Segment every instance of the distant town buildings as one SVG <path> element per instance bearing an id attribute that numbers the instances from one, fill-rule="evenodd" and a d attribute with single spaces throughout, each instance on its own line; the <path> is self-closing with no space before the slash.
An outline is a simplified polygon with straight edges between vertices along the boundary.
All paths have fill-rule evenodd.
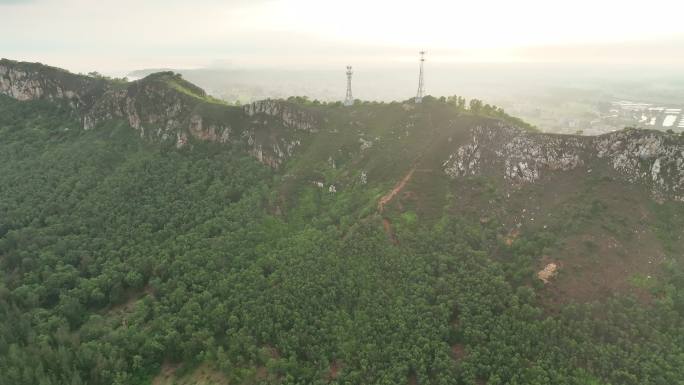
<path id="1" fill-rule="evenodd" d="M 647 103 L 639 103 L 628 101 L 619 101 L 612 103 L 609 113 L 604 119 L 623 120 L 627 123 L 631 121 L 633 126 L 655 129 L 666 130 L 672 130 L 676 132 L 684 132 L 684 114 L 682 114 L 682 108 L 677 108 L 669 106 L 659 106 Z"/>

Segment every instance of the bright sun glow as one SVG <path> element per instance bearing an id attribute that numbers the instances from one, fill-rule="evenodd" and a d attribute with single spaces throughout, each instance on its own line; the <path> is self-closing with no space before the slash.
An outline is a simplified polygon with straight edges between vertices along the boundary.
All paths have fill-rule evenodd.
<path id="1" fill-rule="evenodd" d="M 637 42 L 647 49 L 663 42 L 684 41 L 684 4 L 675 0 L 655 0 L 648 2 L 629 0 L 578 0 L 570 2 L 531 0 L 452 1 L 350 0 L 339 2 L 316 0 L 199 0 L 193 1 L 163 0 L 101 0 L 95 8 L 90 0 L 0 0 L 0 14 L 4 16 L 0 28 L 0 55 L 28 60 L 44 60 L 73 69 L 84 70 L 85 61 L 103 70 L 147 66 L 173 65 L 182 67 L 207 65 L 218 60 L 245 66 L 262 65 L 338 65 L 352 58 L 356 63 L 377 61 L 388 62 L 415 61 L 415 50 L 423 48 L 429 51 L 430 61 L 534 61 L 540 58 L 528 56 L 527 49 L 550 48 L 546 52 L 557 52 L 558 47 L 591 47 L 589 53 L 569 54 L 562 58 L 552 55 L 541 55 L 546 59 L 566 60 L 580 57 L 594 60 L 601 44 L 631 44 Z M 627 47 L 628 61 L 656 59 L 672 63 L 671 46 L 649 53 Z M 622 53 L 612 52 L 610 58 L 623 57 Z"/>
<path id="2" fill-rule="evenodd" d="M 614 1 L 579 0 L 570 2 L 532 0 L 472 2 L 428 0 L 416 1 L 376 0 L 350 0 L 338 3 L 316 0 L 279 1 L 276 7 L 269 3 L 269 25 L 347 42 L 401 46 L 428 46 L 442 48 L 494 48 L 577 43 L 616 42 L 681 34 L 684 30 L 681 18 L 684 7 L 681 2 L 672 0 L 638 1 Z"/>

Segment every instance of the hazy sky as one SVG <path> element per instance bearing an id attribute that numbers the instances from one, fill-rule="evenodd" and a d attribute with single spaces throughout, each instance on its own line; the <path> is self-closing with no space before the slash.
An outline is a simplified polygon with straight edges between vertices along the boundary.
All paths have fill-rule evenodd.
<path id="1" fill-rule="evenodd" d="M 671 66 L 684 65 L 684 4 L 679 0 L 577 0 L 569 1 L 539 0 L 440 1 L 362 0 L 333 1 L 321 0 L 116 0 L 0 0 L 0 56 L 20 60 L 38 61 L 79 71 L 97 70 L 107 73 L 119 73 L 138 68 L 153 67 L 184 68 L 206 66 L 325 67 L 342 66 L 348 63 L 378 67 L 414 64 L 418 48 L 428 49 L 428 59 L 435 64 L 457 61 L 481 62 L 542 61 L 561 62 L 643 64 Z"/>

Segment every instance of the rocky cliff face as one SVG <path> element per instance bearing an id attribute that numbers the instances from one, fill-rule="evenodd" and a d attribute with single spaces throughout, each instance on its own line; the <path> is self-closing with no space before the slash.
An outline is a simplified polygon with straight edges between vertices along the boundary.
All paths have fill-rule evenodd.
<path id="1" fill-rule="evenodd" d="M 0 62 L 0 93 L 4 94 L 22 101 L 45 99 L 55 101 L 64 101 L 74 108 L 86 108 L 94 102 L 108 87 L 108 83 L 102 79 L 96 79 L 85 76 L 71 74 L 64 70 L 35 63 L 21 63 L 3 59 Z"/>
<path id="2" fill-rule="evenodd" d="M 679 135 L 641 130 L 627 130 L 594 137 L 568 136 L 532 133 L 513 127 L 501 124 L 487 127 L 478 126 L 471 130 L 469 141 L 457 147 L 442 164 L 444 173 L 452 177 L 475 175 L 497 175 L 515 184 L 532 183 L 558 172 L 582 169 L 589 174 L 593 167 L 606 163 L 620 179 L 633 183 L 644 183 L 650 187 L 655 197 L 684 201 L 684 139 Z"/>
<path id="3" fill-rule="evenodd" d="M 458 147 L 443 164 L 444 172 L 453 177 L 471 175 L 477 175 L 488 172 L 497 173 L 514 183 L 530 183 L 539 179 L 545 171 L 568 170 L 573 169 L 583 164 L 580 154 L 586 147 L 588 138 L 530 133 L 518 128 L 499 123 L 495 126 L 486 127 L 478 126 L 471 130 L 469 142 Z"/>
<path id="4" fill-rule="evenodd" d="M 651 131 L 627 130 L 619 132 L 603 135 L 594 139 L 593 147 L 596 152 L 596 156 L 609 162 L 615 170 L 627 180 L 631 182 L 641 182 L 651 185 L 654 195 L 667 197 L 668 196 L 680 201 L 684 201 L 684 141 L 681 136 Z"/>
<path id="5" fill-rule="evenodd" d="M 242 108 L 226 105 L 207 96 L 204 91 L 170 72 L 157 73 L 135 82 L 114 81 L 69 73 L 63 70 L 34 63 L 23 63 L 2 59 L 0 63 L 0 93 L 22 101 L 35 100 L 46 100 L 68 103 L 81 117 L 83 129 L 89 130 L 104 122 L 114 119 L 123 120 L 139 132 L 141 137 L 155 141 L 174 141 L 179 148 L 187 145 L 191 139 L 223 143 L 241 142 L 250 147 L 248 151 L 260 161 L 272 167 L 279 167 L 294 151 L 301 142 L 300 135 L 285 131 L 264 133 L 269 125 L 309 133 L 318 131 L 321 120 L 286 102 L 271 100 L 254 103 Z M 266 116 L 270 121 L 263 121 Z"/>
<path id="6" fill-rule="evenodd" d="M 202 116 L 195 112 L 195 107 L 207 97 L 204 91 L 184 81 L 172 73 L 158 73 L 136 82 L 125 83 L 73 74 L 58 69 L 30 63 L 20 63 L 3 60 L 0 64 L 0 93 L 21 100 L 46 100 L 66 102 L 81 116 L 83 128 L 89 130 L 106 121 L 114 119 L 121 119 L 140 132 L 141 137 L 162 141 L 174 139 L 179 147 L 187 143 L 188 135 L 204 140 L 226 141 L 228 136 L 225 125 L 206 124 Z"/>
<path id="7" fill-rule="evenodd" d="M 91 129 L 101 122 L 113 119 L 123 119 L 132 127 L 139 131 L 140 136 L 160 141 L 175 140 L 177 146 L 181 147 L 187 143 L 189 136 L 204 140 L 220 141 L 229 136 L 226 126 L 219 126 L 205 123 L 204 118 L 194 110 L 202 102 L 203 94 L 185 94 L 172 87 L 174 81 L 179 81 L 173 74 L 161 73 L 145 79 L 108 90 L 89 108 L 83 112 L 84 129 Z"/>
<path id="8" fill-rule="evenodd" d="M 320 119 L 312 114 L 292 106 L 281 101 L 273 100 L 264 100 L 251 103 L 244 108 L 246 113 L 251 116 L 262 114 L 277 118 L 287 128 L 298 130 L 302 130 L 310 132 L 317 132 L 321 125 Z"/>

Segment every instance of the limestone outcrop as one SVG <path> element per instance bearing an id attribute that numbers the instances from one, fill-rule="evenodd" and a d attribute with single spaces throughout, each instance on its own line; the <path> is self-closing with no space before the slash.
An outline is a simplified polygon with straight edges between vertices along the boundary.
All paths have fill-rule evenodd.
<path id="1" fill-rule="evenodd" d="M 314 115 L 305 111 L 294 104 L 279 100 L 267 100 L 253 103 L 244 107 L 231 106 L 210 97 L 201 89 L 171 72 L 159 72 L 133 82 L 74 74 L 64 70 L 35 63 L 18 62 L 2 59 L 0 63 L 0 93 L 21 101 L 46 100 L 65 104 L 73 108 L 81 120 L 83 130 L 90 130 L 105 122 L 112 120 L 122 120 L 138 131 L 140 136 L 149 140 L 161 142 L 172 141 L 180 149 L 195 140 L 223 143 L 238 143 L 248 146 L 248 152 L 260 161 L 272 167 L 279 167 L 301 143 L 301 135 L 319 131 L 320 120 Z M 265 132 L 273 127 L 281 127 L 279 132 Z M 267 118 L 271 124 L 264 124 Z"/>
<path id="2" fill-rule="evenodd" d="M 619 178 L 632 183 L 644 183 L 652 189 L 654 197 L 684 200 L 684 139 L 680 135 L 653 131 L 629 129 L 595 137 L 545 134 L 531 132 L 500 123 L 489 127 L 477 126 L 470 131 L 469 140 L 459 145 L 442 164 L 443 171 L 452 178 L 473 175 L 498 175 L 513 184 L 533 183 L 553 173 L 583 168 L 590 173 L 592 165 L 608 164 Z"/>
<path id="3" fill-rule="evenodd" d="M 261 114 L 277 118 L 285 127 L 297 130 L 304 130 L 310 132 L 317 132 L 320 127 L 320 121 L 312 114 L 301 109 L 295 107 L 289 103 L 278 100 L 273 100 L 269 99 L 267 100 L 257 101 L 249 104 L 244 107 L 245 112 L 250 116 Z"/>

